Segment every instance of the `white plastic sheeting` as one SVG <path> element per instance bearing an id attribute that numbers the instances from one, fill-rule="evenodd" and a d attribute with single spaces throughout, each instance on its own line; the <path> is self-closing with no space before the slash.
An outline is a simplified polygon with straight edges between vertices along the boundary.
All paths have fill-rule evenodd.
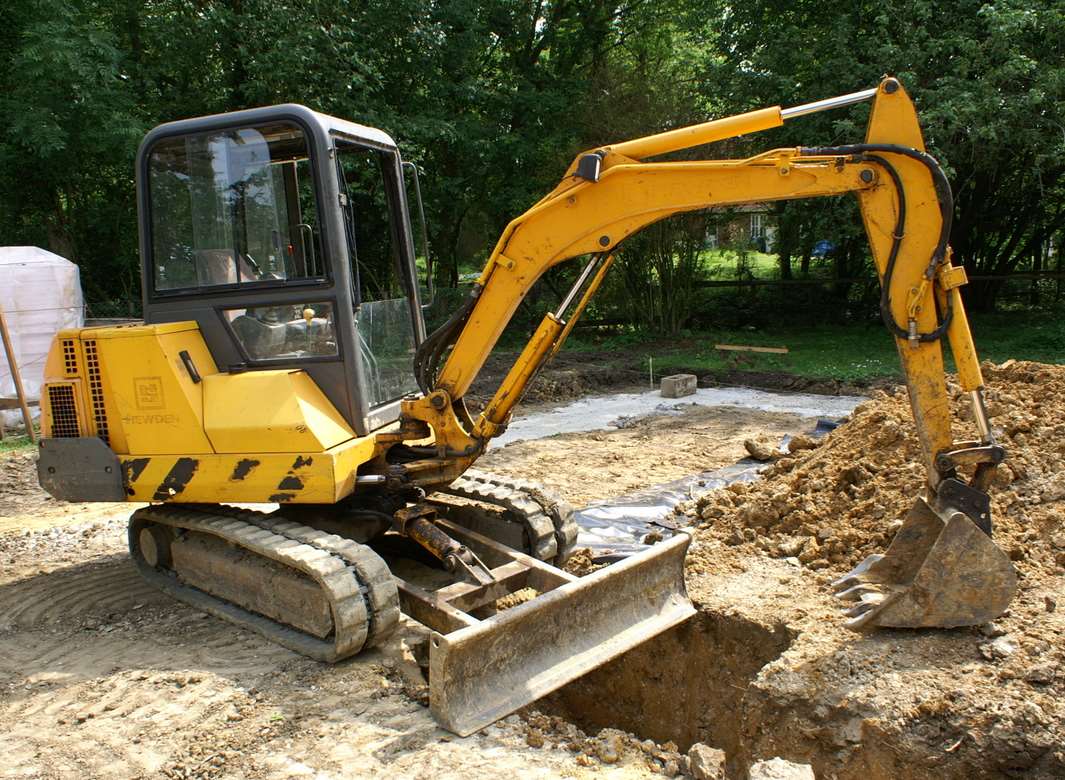
<path id="1" fill-rule="evenodd" d="M 673 514 L 674 508 L 681 503 L 734 482 L 750 482 L 756 480 L 768 464 L 745 458 L 739 462 L 718 469 L 689 476 L 664 484 L 650 486 L 628 495 L 595 501 L 575 512 L 575 519 L 580 528 L 577 546 L 590 548 L 595 562 L 611 562 L 640 551 L 649 545 L 644 540 L 652 531 L 668 537 L 677 527 Z M 819 418 L 809 433 L 817 439 L 836 427 L 837 422 Z M 785 435 L 778 446 L 782 452 L 787 452 L 787 444 L 791 437 Z"/>
<path id="2" fill-rule="evenodd" d="M 807 417 L 834 419 L 847 416 L 864 398 L 856 396 L 832 396 L 812 394 L 773 392 L 740 387 L 700 388 L 695 395 L 686 397 L 681 401 L 663 398 L 657 391 L 619 394 L 581 399 L 570 404 L 550 411 L 531 414 L 513 421 L 505 433 L 494 440 L 495 447 L 517 441 L 538 439 L 561 433 L 582 432 L 624 426 L 625 420 L 650 414 L 680 413 L 686 405 L 729 406 L 773 412 L 788 412 Z"/>
<path id="3" fill-rule="evenodd" d="M 704 388 L 680 401 L 665 399 L 656 391 L 585 398 L 553 410 L 534 413 L 512 422 L 505 434 L 494 440 L 496 446 L 513 442 L 538 439 L 562 433 L 581 432 L 626 426 L 635 419 L 651 415 L 680 414 L 689 406 L 734 407 L 772 412 L 791 413 L 810 418 L 810 433 L 818 437 L 835 427 L 836 421 L 850 414 L 864 397 L 774 392 L 739 387 Z M 745 459 L 726 467 L 686 477 L 666 484 L 650 486 L 632 494 L 593 502 L 574 513 L 580 529 L 577 546 L 591 548 L 595 562 L 612 562 L 647 548 L 646 538 L 652 531 L 669 537 L 676 527 L 671 518 L 674 507 L 681 502 L 736 481 L 754 481 L 766 465 Z M 780 445 L 783 449 L 790 437 L 784 437 Z"/>
<path id="4" fill-rule="evenodd" d="M 37 247 L 0 247 L 0 303 L 3 307 L 13 343 L 15 356 L 27 396 L 30 400 L 39 400 L 45 361 L 53 338 L 60 329 L 83 326 L 84 306 L 78 266 L 62 257 Z M 15 386 L 6 357 L 0 348 L 0 398 L 16 398 Z M 4 412 L 7 425 L 21 420 L 20 411 Z"/>
<path id="5" fill-rule="evenodd" d="M 758 479 L 766 465 L 745 459 L 737 463 L 718 469 L 687 477 L 665 484 L 652 486 L 628 495 L 594 502 L 574 513 L 579 529 L 577 547 L 589 547 L 595 562 L 611 562 L 641 551 L 649 545 L 643 540 L 654 531 L 663 536 L 671 535 L 677 526 L 672 517 L 674 507 L 684 501 L 696 498 L 702 494 L 735 482 L 749 482 Z"/>

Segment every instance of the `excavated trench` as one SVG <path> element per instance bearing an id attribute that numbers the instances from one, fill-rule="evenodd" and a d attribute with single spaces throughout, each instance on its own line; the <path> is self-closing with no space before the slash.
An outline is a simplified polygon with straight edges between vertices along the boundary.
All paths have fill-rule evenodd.
<path id="1" fill-rule="evenodd" d="M 748 761 L 742 735 L 747 690 L 764 666 L 782 656 L 796 635 L 782 623 L 770 628 L 738 615 L 701 610 L 687 622 L 651 640 L 556 692 L 543 705 L 591 734 L 611 726 L 660 743 L 673 741 L 683 753 L 697 741 L 725 751 L 732 773 L 741 777 Z"/>

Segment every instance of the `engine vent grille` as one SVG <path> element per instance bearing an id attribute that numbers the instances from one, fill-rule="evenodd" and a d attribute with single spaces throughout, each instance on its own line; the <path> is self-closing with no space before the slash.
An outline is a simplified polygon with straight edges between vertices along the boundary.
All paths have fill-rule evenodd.
<path id="1" fill-rule="evenodd" d="M 108 424 L 104 399 L 100 367 L 95 340 L 84 341 L 84 346 L 87 375 L 95 423 L 98 437 L 109 444 L 109 437 Z"/>
<path id="2" fill-rule="evenodd" d="M 80 433 L 73 386 L 69 384 L 47 384 L 49 406 L 51 414 L 51 436 L 57 438 L 78 438 Z"/>
<path id="3" fill-rule="evenodd" d="M 72 377 L 76 376 L 78 372 L 77 365 L 77 358 L 73 339 L 62 339 L 62 351 L 65 376 Z"/>

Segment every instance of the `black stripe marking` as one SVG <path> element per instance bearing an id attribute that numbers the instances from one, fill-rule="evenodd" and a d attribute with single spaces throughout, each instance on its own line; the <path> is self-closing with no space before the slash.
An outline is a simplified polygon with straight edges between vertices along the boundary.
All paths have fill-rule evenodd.
<path id="1" fill-rule="evenodd" d="M 243 459 L 238 461 L 229 479 L 231 481 L 242 481 L 249 475 L 252 470 L 260 464 L 260 460 L 250 459 Z"/>
<path id="2" fill-rule="evenodd" d="M 130 495 L 134 494 L 133 484 L 140 476 L 149 463 L 151 458 L 136 458 L 122 461 L 121 464 L 123 475 L 123 483 L 126 493 Z"/>
<path id="3" fill-rule="evenodd" d="M 303 489 L 304 485 L 302 481 L 296 476 L 289 474 L 282 479 L 278 485 L 278 489 L 287 491 L 292 490 L 298 491 Z"/>
<path id="4" fill-rule="evenodd" d="M 199 460 L 184 457 L 177 460 L 153 495 L 153 501 L 166 501 L 171 500 L 182 492 L 192 478 L 199 466 Z"/>

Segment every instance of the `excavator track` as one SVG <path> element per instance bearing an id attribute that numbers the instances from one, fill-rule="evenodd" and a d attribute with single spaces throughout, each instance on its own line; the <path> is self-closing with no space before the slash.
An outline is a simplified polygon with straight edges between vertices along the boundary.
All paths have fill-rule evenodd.
<path id="1" fill-rule="evenodd" d="M 568 559 L 575 546 L 579 529 L 573 518 L 573 509 L 569 504 L 553 496 L 540 486 L 523 480 L 512 479 L 472 469 L 430 497 L 429 501 L 440 507 L 456 522 L 541 560 L 561 567 Z M 469 504 L 448 501 L 448 495 L 496 507 L 501 511 L 493 513 L 484 512 Z"/>
<path id="2" fill-rule="evenodd" d="M 145 580 L 185 603 L 256 632 L 281 645 L 322 662 L 333 663 L 379 643 L 393 631 L 400 619 L 398 590 L 385 562 L 364 545 L 274 516 L 233 507 L 157 505 L 139 509 L 130 518 L 129 539 L 130 553 Z"/>

